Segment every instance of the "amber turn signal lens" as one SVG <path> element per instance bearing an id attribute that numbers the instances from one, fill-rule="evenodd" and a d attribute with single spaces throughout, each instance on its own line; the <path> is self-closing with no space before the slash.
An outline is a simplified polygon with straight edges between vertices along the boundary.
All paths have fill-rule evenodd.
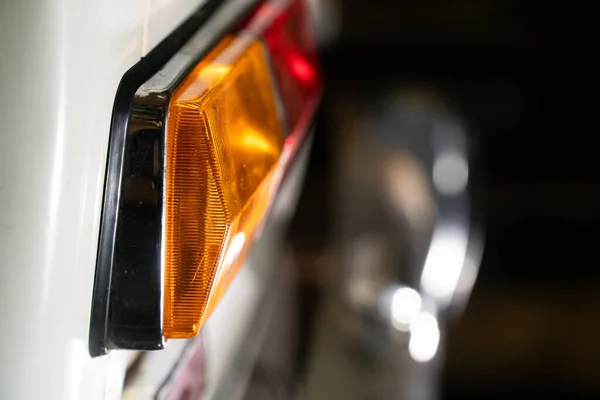
<path id="1" fill-rule="evenodd" d="M 243 261 L 256 231 L 260 226 L 272 197 L 272 191 L 278 183 L 278 163 L 283 146 L 284 134 L 279 115 L 266 52 L 261 42 L 242 36 L 224 40 L 202 63 L 197 66 L 177 89 L 171 99 L 167 121 L 165 173 L 165 227 L 164 250 L 165 264 L 163 332 L 165 338 L 188 338 L 196 335 Z"/>

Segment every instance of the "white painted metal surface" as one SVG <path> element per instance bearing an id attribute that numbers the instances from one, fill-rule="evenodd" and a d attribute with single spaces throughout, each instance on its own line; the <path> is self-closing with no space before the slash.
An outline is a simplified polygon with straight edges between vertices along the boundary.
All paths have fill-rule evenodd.
<path id="1" fill-rule="evenodd" d="M 90 359 L 87 348 L 89 319 L 110 119 L 116 88 L 123 74 L 202 2 L 182 0 L 172 2 L 149 0 L 71 0 L 35 2 L 9 0 L 0 3 L 0 113 L 1 121 L 0 180 L 0 399 L 90 400 L 119 398 L 128 352 L 113 352 L 108 356 Z"/>
<path id="2" fill-rule="evenodd" d="M 151 50 L 166 37 L 171 33 L 173 29 L 183 22 L 190 14 L 194 10 L 207 0 L 146 0 L 149 4 L 144 22 L 144 33 L 142 47 L 143 56 Z"/>

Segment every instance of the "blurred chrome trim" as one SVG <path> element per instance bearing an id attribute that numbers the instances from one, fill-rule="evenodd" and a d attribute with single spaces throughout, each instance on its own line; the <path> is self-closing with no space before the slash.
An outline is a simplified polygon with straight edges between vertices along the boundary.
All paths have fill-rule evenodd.
<path id="1" fill-rule="evenodd" d="M 418 293 L 421 312 L 429 312 L 444 320 L 446 316 L 460 310 L 468 298 L 478 271 L 482 248 L 481 221 L 473 219 L 472 182 L 475 175 L 473 168 L 473 143 L 466 124 L 436 96 L 422 91 L 401 91 L 378 104 L 366 114 L 367 121 L 362 131 L 357 131 L 353 150 L 357 156 L 364 155 L 364 160 L 352 162 L 370 162 L 372 172 L 368 183 L 362 178 L 347 177 L 345 197 L 371 191 L 373 195 L 362 198 L 362 202 L 350 199 L 346 218 L 356 218 L 348 226 L 348 264 L 354 264 L 344 287 L 345 300 L 356 312 L 369 314 L 375 312 L 399 330 L 408 330 L 409 323 L 393 321 L 393 293 L 396 289 L 409 288 Z M 364 262 L 356 255 L 361 251 L 367 256 L 371 254 L 386 253 L 384 270 L 372 272 L 378 266 L 368 265 L 372 260 Z M 376 282 L 365 286 L 363 282 Z M 403 254 L 395 253 L 397 247 Z"/>

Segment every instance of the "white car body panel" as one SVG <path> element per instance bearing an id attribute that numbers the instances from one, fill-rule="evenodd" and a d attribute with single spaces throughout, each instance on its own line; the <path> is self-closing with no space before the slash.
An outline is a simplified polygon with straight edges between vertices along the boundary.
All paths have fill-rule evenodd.
<path id="1" fill-rule="evenodd" d="M 171 33 L 173 29 L 179 25 L 195 10 L 207 0 L 145 0 L 149 5 L 144 20 L 144 31 L 142 46 L 142 54 L 145 55 L 166 37 Z"/>
<path id="2" fill-rule="evenodd" d="M 0 318 L 2 330 L 0 345 L 0 399 L 89 400 L 121 399 L 125 369 L 134 351 L 111 351 L 108 355 L 92 359 L 88 352 L 88 335 L 111 115 L 117 87 L 124 73 L 165 37 L 204 1 L 197 0 L 61 0 L 37 4 L 16 0 L 9 0 L 0 4 L 0 76 L 2 132 L 0 151 Z M 209 386 L 222 381 L 253 317 L 265 287 L 264 274 L 245 266 L 206 326 L 207 365 L 206 378 Z M 181 342 L 155 354 L 173 358 L 183 347 Z"/>

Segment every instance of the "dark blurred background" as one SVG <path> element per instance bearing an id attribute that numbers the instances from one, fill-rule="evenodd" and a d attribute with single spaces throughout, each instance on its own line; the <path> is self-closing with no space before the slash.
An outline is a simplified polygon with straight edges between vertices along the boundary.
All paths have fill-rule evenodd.
<path id="1" fill-rule="evenodd" d="M 442 384 L 443 398 L 505 398 L 512 395 L 549 396 L 564 398 L 600 398 L 600 276 L 595 245 L 600 236 L 600 170 L 597 166 L 596 86 L 595 81 L 592 1 L 516 0 L 338 0 L 335 4 L 337 12 L 337 36 L 321 50 L 326 87 L 305 188 L 291 234 L 307 280 L 314 284 L 305 297 L 318 299 L 318 289 L 328 285 L 327 270 L 335 260 L 330 244 L 335 241 L 335 193 L 337 148 L 344 139 L 344 129 L 359 117 L 356 110 L 366 109 L 391 87 L 416 85 L 433 89 L 448 101 L 463 116 L 479 145 L 474 195 L 485 218 L 485 248 L 479 276 L 464 315 L 449 328 Z M 314 336 L 315 327 L 310 326 L 304 336 Z M 318 313 L 319 300 L 310 303 Z"/>

